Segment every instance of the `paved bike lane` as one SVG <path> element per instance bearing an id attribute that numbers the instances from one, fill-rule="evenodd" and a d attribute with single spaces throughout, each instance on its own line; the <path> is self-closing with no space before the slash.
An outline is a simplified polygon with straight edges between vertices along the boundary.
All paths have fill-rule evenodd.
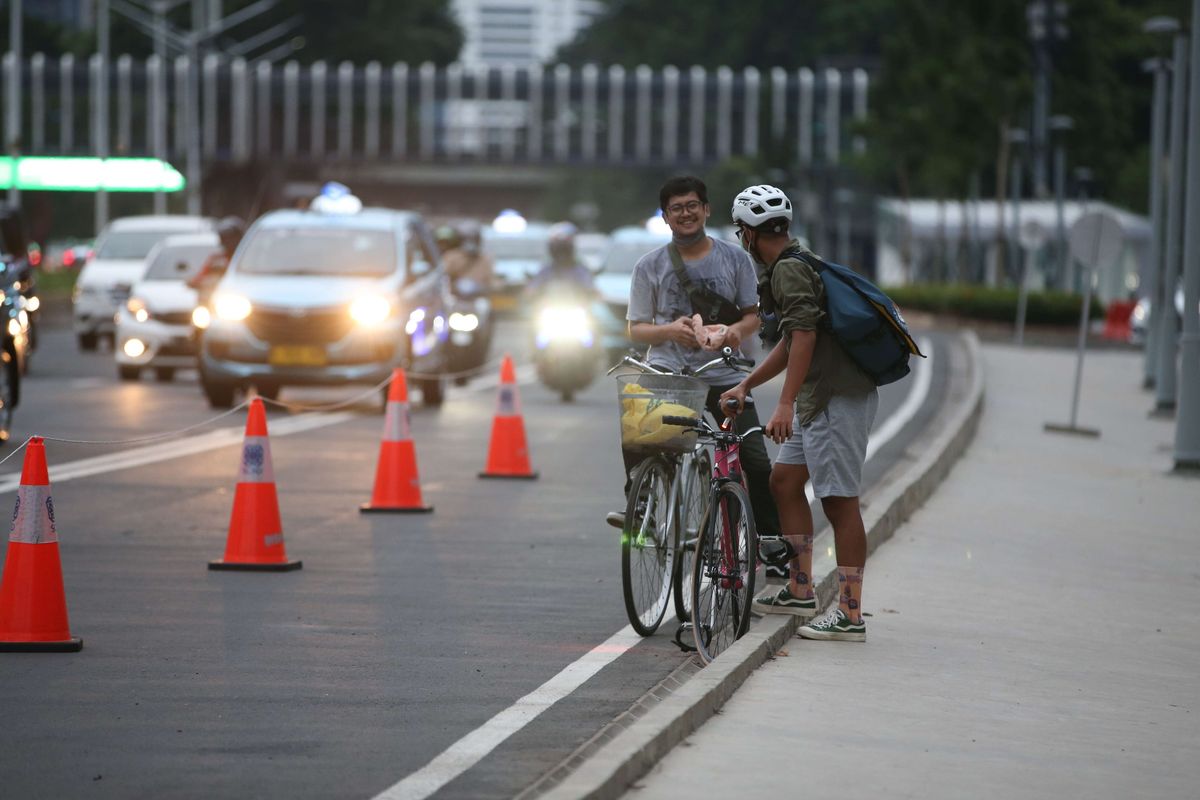
<path id="1" fill-rule="evenodd" d="M 630 800 L 728 793 L 754 797 L 797 792 L 816 797 L 1193 797 L 1200 778 L 1195 746 L 1200 730 L 1200 540 L 1195 536 L 1200 494 L 1197 479 L 1170 475 L 1173 423 L 1146 417 L 1151 398 L 1140 390 L 1140 354 L 1107 352 L 1087 356 L 1079 424 L 1102 429 L 1098 440 L 1043 433 L 1043 422 L 1067 422 L 1074 364 L 1070 351 L 992 346 L 983 350 L 988 394 L 976 439 L 935 495 L 868 560 L 865 606 L 870 614 L 866 645 L 788 639 L 775 657 L 757 670 L 715 716 L 628 788 Z"/>

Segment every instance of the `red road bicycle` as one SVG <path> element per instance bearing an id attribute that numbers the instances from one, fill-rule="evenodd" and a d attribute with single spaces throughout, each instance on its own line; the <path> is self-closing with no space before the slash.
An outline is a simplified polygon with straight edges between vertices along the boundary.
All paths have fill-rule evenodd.
<path id="1" fill-rule="evenodd" d="M 713 465 L 705 514 L 693 547 L 691 590 L 691 624 L 696 650 L 705 664 L 709 663 L 741 637 L 748 629 L 756 575 L 758 540 L 752 510 L 741 467 L 740 446 L 745 437 L 762 430 L 759 426 L 738 434 L 733 428 L 734 419 L 728 416 L 715 427 L 703 418 L 664 416 L 663 423 L 696 430 L 699 441 L 714 445 Z M 734 408 L 736 401 L 727 401 Z"/>

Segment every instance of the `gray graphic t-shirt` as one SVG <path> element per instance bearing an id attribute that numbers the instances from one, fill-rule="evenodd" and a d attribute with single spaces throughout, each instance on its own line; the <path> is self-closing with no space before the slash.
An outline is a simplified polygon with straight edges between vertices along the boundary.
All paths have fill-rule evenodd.
<path id="1" fill-rule="evenodd" d="M 663 246 L 643 255 L 634 268 L 627 318 L 630 322 L 665 324 L 684 316 L 690 317 L 694 314 L 690 299 L 676 277 L 667 248 Z M 689 277 L 697 286 L 703 286 L 733 301 L 740 310 L 757 305 L 757 278 L 751 259 L 741 248 L 733 244 L 710 237 L 712 247 L 708 255 L 696 261 L 683 260 Z M 700 349 L 687 349 L 671 341 L 652 347 L 648 357 L 652 363 L 677 371 L 686 366 L 697 368 L 716 357 L 717 353 Z M 725 386 L 734 384 L 742 380 L 743 374 L 723 365 L 705 372 L 700 378 L 712 386 Z"/>

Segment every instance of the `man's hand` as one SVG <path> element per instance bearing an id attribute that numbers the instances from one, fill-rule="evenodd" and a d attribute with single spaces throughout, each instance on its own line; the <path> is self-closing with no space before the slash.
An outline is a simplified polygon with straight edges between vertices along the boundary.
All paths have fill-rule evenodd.
<path id="1" fill-rule="evenodd" d="M 664 326 L 668 340 L 688 349 L 699 349 L 694 332 L 692 320 L 687 317 L 681 317 L 674 321 Z"/>
<path id="2" fill-rule="evenodd" d="M 735 417 L 743 410 L 748 391 L 744 383 L 740 383 L 723 393 L 720 397 L 720 406 L 726 416 Z M 730 399 L 736 400 L 737 404 L 736 408 L 727 408 L 726 401 Z"/>
<path id="3" fill-rule="evenodd" d="M 791 403 L 779 402 L 766 427 L 766 435 L 777 444 L 781 444 L 792 436 L 793 431 L 792 424 L 794 416 L 794 410 Z"/>
<path id="4" fill-rule="evenodd" d="M 726 330 L 723 345 L 730 347 L 735 351 L 739 349 L 742 340 L 740 334 L 736 325 L 729 325 Z"/>

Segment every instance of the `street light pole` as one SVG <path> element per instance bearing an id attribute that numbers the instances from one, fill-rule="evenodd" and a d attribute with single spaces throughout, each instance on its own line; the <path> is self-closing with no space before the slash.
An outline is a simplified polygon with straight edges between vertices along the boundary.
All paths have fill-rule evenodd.
<path id="1" fill-rule="evenodd" d="M 1161 312 L 1158 316 L 1158 354 L 1155 379 L 1155 407 L 1151 413 L 1158 415 L 1169 415 L 1175 412 L 1178 381 L 1177 368 L 1179 321 L 1174 305 L 1174 290 L 1180 271 L 1184 193 L 1184 180 L 1186 165 L 1186 100 L 1188 65 L 1188 37 L 1180 33 L 1175 38 L 1173 51 L 1174 79 L 1172 86 L 1166 226 L 1165 244 L 1160 296 L 1152 301 L 1160 304 Z"/>
<path id="2" fill-rule="evenodd" d="M 1010 277 L 1021 274 L 1023 261 L 1017 240 L 1020 228 L 1020 210 L 1023 170 L 1020 147 L 1029 141 L 1029 136 L 1025 130 L 1011 127 L 1006 134 L 1011 148 L 1010 183 L 1011 219 L 1008 238 L 1009 270 Z"/>
<path id="3" fill-rule="evenodd" d="M 1050 118 L 1049 125 L 1054 135 L 1054 181 L 1056 220 L 1056 248 L 1057 272 L 1053 285 L 1060 287 L 1066 287 L 1069 260 L 1065 219 L 1066 165 L 1065 138 L 1073 128 L 1073 119 L 1065 115 L 1055 115 Z"/>
<path id="4" fill-rule="evenodd" d="M 13 65 L 10 74 L 10 84 L 6 87 L 7 101 L 6 149 L 13 158 L 13 169 L 16 170 L 16 160 L 19 156 L 21 132 L 22 91 L 23 21 L 22 0 L 9 0 L 10 14 L 10 33 L 9 50 Z M 8 191 L 8 202 L 11 207 L 16 208 L 20 202 L 20 192 L 17 187 L 16 174 Z"/>
<path id="5" fill-rule="evenodd" d="M 109 93 L 108 76 L 110 53 L 110 17 L 109 0 L 97 0 L 97 35 L 100 58 L 96 101 L 98 110 L 95 120 L 95 155 L 102 160 L 108 158 Z M 95 196 L 95 232 L 97 237 L 108 222 L 109 208 L 107 193 L 102 183 Z"/>
<path id="6" fill-rule="evenodd" d="M 1184 302 L 1180 386 L 1174 457 L 1176 471 L 1200 472 L 1200 146 L 1193 141 L 1187 164 L 1187 186 L 1184 258 Z M 1193 135 L 1200 130 L 1200 36 L 1196 28 L 1200 23 L 1200 0 L 1192 0 L 1192 31 L 1189 74 L 1188 127 Z"/>
<path id="7" fill-rule="evenodd" d="M 1163 261 L 1164 228 L 1162 195 L 1163 161 L 1165 145 L 1167 98 L 1170 64 L 1166 58 L 1159 57 L 1146 60 L 1143 64 L 1143 70 L 1153 74 L 1153 99 L 1152 104 L 1149 203 L 1151 233 L 1149 252 L 1149 267 L 1145 272 L 1146 279 L 1145 294 L 1151 298 L 1150 316 L 1143 356 L 1143 388 L 1151 388 L 1154 384 L 1154 370 L 1158 340 L 1156 320 L 1161 310 L 1161 293 L 1160 283 Z"/>

